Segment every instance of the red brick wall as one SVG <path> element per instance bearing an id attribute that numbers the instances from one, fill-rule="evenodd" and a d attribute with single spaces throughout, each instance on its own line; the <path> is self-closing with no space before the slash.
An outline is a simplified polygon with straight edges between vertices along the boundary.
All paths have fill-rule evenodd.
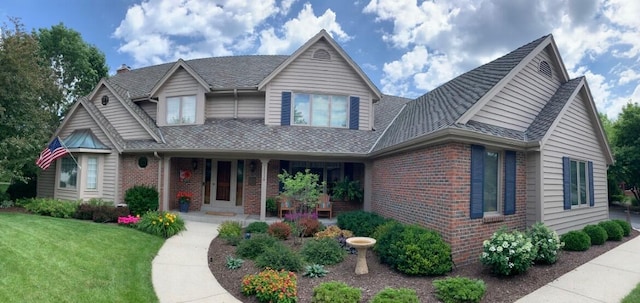
<path id="1" fill-rule="evenodd" d="M 192 193 L 193 197 L 188 210 L 199 211 L 203 203 L 203 190 L 202 183 L 204 179 L 203 175 L 205 166 L 204 165 L 203 159 L 197 159 L 198 162 L 197 169 L 193 169 L 193 158 L 172 158 L 171 161 L 169 173 L 169 209 L 179 209 L 179 204 L 177 198 L 177 193 L 180 191 L 186 191 Z M 187 170 L 191 172 L 191 178 L 187 180 L 181 181 L 179 175 L 181 170 Z"/>
<path id="2" fill-rule="evenodd" d="M 517 173 L 516 214 L 502 217 L 498 223 L 484 223 L 484 219 L 470 219 L 470 145 L 458 143 L 449 143 L 415 151 L 407 152 L 375 160 L 373 164 L 372 210 L 386 217 L 393 218 L 405 223 L 414 223 L 438 231 L 451 246 L 455 264 L 460 265 L 477 261 L 482 250 L 482 241 L 490 237 L 494 231 L 505 225 L 511 228 L 524 229 L 526 225 L 525 215 L 526 203 L 525 157 L 523 153 L 517 153 Z"/>
<path id="3" fill-rule="evenodd" d="M 258 160 L 245 160 L 245 168 L 246 174 L 244 180 L 244 184 L 245 188 L 244 193 L 244 214 L 260 214 L 261 176 L 262 163 Z M 270 160 L 267 169 L 267 197 L 273 197 L 277 195 L 279 191 L 278 185 L 279 185 L 277 174 L 279 173 L 280 161 L 278 160 Z M 254 161 L 256 168 L 254 173 L 249 170 L 249 162 Z M 254 177 L 255 184 L 250 186 Z"/>
<path id="4" fill-rule="evenodd" d="M 158 168 L 161 161 L 152 154 L 146 154 L 144 155 L 125 155 L 121 156 L 119 169 L 120 173 L 120 201 L 124 203 L 124 197 L 127 190 L 132 187 L 138 185 L 154 186 L 160 193 L 160 197 L 162 197 L 161 189 L 158 183 Z M 147 157 L 148 163 L 147 167 L 141 169 L 138 165 L 138 159 L 143 156 Z"/>

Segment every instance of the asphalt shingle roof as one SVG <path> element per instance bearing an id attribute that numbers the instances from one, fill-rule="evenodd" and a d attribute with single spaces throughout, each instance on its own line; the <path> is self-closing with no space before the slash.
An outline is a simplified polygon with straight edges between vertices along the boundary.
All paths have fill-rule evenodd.
<path id="1" fill-rule="evenodd" d="M 454 126 L 455 122 L 493 87 L 501 80 L 541 43 L 549 36 L 544 36 L 521 47 L 495 60 L 463 74 L 449 81 L 420 97 L 408 103 L 396 120 L 389 128 L 373 150 L 379 150 L 390 147 L 433 132 L 442 128 L 451 127 L 462 128 L 462 126 Z M 473 124 L 464 128 L 472 128 Z"/>
<path id="2" fill-rule="evenodd" d="M 569 100 L 569 98 L 583 79 L 583 77 L 579 77 L 570 80 L 562 85 L 561 86 L 543 108 L 526 131 L 527 139 L 531 141 L 538 141 L 543 138 L 550 127 L 556 119 L 562 109 Z"/>

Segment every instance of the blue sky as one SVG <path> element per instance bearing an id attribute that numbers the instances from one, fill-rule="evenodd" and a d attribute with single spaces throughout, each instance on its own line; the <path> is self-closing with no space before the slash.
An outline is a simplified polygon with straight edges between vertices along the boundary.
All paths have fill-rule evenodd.
<path id="1" fill-rule="evenodd" d="M 524 44 L 549 33 L 553 34 L 570 76 L 586 76 L 599 111 L 615 118 L 627 101 L 640 102 L 640 17 L 640 1 L 628 0 L 462 0 L 450 1 L 366 0 L 347 1 L 339 0 L 310 1 L 290 0 L 105 0 L 3 0 L 0 4 L 0 17 L 6 22 L 8 17 L 20 17 L 27 29 L 47 28 L 60 22 L 81 33 L 84 39 L 104 52 L 112 74 L 123 63 L 134 68 L 182 59 L 247 54 L 289 54 L 324 27 L 361 67 L 384 93 L 409 97 L 419 96 L 459 74 L 496 58 Z"/>

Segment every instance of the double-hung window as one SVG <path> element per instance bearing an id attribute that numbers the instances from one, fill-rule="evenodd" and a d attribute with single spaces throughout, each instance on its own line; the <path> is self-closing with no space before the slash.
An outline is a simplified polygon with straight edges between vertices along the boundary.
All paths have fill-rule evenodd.
<path id="1" fill-rule="evenodd" d="M 166 113 L 166 120 L 167 124 L 191 124 L 195 123 L 196 117 L 196 96 L 190 96 L 168 97 L 166 100 L 166 104 L 167 108 Z"/>
<path id="2" fill-rule="evenodd" d="M 564 209 L 571 209 L 572 207 L 587 206 L 585 205 L 594 206 L 595 201 L 594 196 L 593 173 L 593 162 L 573 159 L 564 156 L 563 161 L 563 176 L 564 198 Z"/>
<path id="3" fill-rule="evenodd" d="M 471 145 L 471 179 L 470 202 L 470 213 L 472 219 L 482 218 L 486 215 L 497 217 L 496 215 L 511 215 L 516 213 L 516 152 L 507 150 L 502 151 L 487 149 L 483 146 L 475 145 Z"/>
<path id="4" fill-rule="evenodd" d="M 293 107 L 292 124 L 295 125 L 321 126 L 325 127 L 348 128 L 348 101 L 346 96 L 296 93 L 293 99 Z"/>
<path id="5" fill-rule="evenodd" d="M 485 213 L 497 212 L 499 211 L 500 191 L 500 161 L 501 157 L 499 152 L 487 150 L 484 154 L 484 178 L 483 191 L 484 205 L 483 209 Z"/>
<path id="6" fill-rule="evenodd" d="M 91 156 L 87 158 L 87 168 L 86 185 L 86 189 L 91 190 L 97 190 L 98 176 L 98 158 L 94 156 Z"/>
<path id="7" fill-rule="evenodd" d="M 59 188 L 68 189 L 76 189 L 78 168 L 76 162 L 70 156 L 66 156 L 60 159 L 59 182 Z"/>

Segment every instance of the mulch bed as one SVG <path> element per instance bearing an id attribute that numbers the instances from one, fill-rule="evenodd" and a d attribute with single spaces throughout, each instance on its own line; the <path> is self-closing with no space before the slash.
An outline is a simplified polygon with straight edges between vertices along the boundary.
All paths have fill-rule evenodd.
<path id="1" fill-rule="evenodd" d="M 606 244 L 593 246 L 585 252 L 578 252 L 562 251 L 555 265 L 534 265 L 524 274 L 508 277 L 498 277 L 491 274 L 490 269 L 483 267 L 479 262 L 466 266 L 455 268 L 448 276 L 463 276 L 483 280 L 487 286 L 487 292 L 482 302 L 513 302 L 613 248 L 639 235 L 638 231 L 633 230 L 630 237 L 626 237 L 620 242 L 607 241 Z M 433 292 L 432 281 L 443 277 L 411 277 L 391 270 L 387 265 L 381 264 L 370 250 L 367 255 L 369 274 L 360 276 L 354 274 L 356 255 L 348 255 L 342 263 L 325 267 L 330 273 L 325 277 L 311 279 L 298 274 L 298 303 L 311 302 L 314 287 L 323 282 L 332 281 L 342 281 L 350 286 L 362 289 L 362 302 L 367 302 L 379 291 L 387 287 L 398 288 L 402 287 L 415 289 L 422 302 L 438 302 Z M 221 239 L 215 237 L 210 245 L 208 255 L 210 261 L 209 268 L 222 287 L 242 302 L 258 302 L 255 297 L 247 297 L 241 294 L 241 279 L 248 274 L 254 274 L 259 272 L 251 260 L 246 260 L 240 269 L 232 270 L 227 269 L 225 265 L 225 257 L 229 255 L 235 256 L 235 247 L 228 245 Z M 293 243 L 289 239 L 286 243 Z"/>

